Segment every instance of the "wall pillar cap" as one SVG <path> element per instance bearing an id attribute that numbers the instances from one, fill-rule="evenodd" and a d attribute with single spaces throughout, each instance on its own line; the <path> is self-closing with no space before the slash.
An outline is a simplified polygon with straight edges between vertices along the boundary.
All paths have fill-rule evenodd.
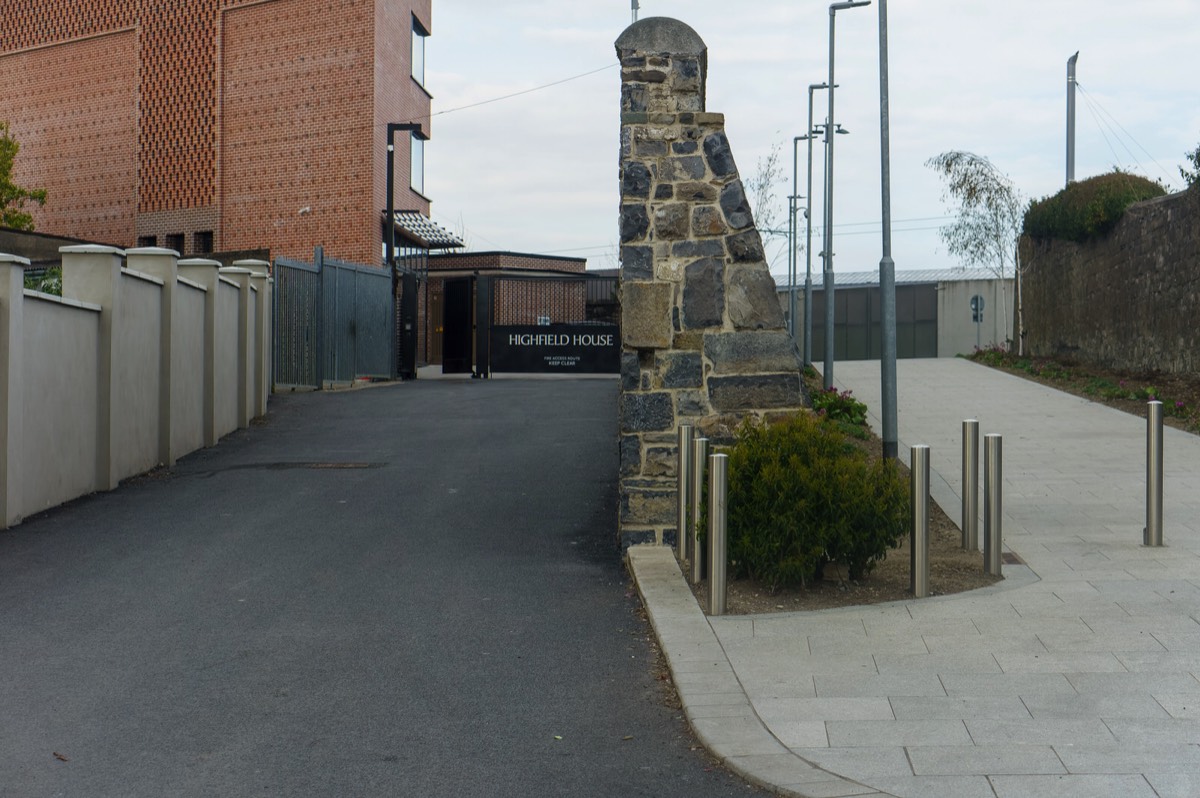
<path id="1" fill-rule="evenodd" d="M 184 267 L 215 267 L 219 269 L 222 267 L 221 262 L 216 260 L 203 258 L 188 258 L 179 261 L 179 266 Z"/>
<path id="2" fill-rule="evenodd" d="M 86 244 L 84 245 L 73 245 L 60 247 L 58 251 L 62 254 L 109 254 L 119 256 L 124 256 L 125 252 L 120 248 L 104 245 Z"/>
<path id="3" fill-rule="evenodd" d="M 137 247 L 124 250 L 127 256 L 140 255 L 149 255 L 153 256 L 162 255 L 167 255 L 177 257 L 181 256 L 179 252 L 173 249 L 161 247 Z"/>
<path id="4" fill-rule="evenodd" d="M 0 263 L 8 263 L 20 265 L 24 267 L 30 266 L 31 262 L 29 259 L 22 257 L 5 253 L 0 253 Z"/>
<path id="5" fill-rule="evenodd" d="M 231 265 L 236 268 L 244 268 L 253 272 L 258 276 L 265 277 L 269 276 L 270 268 L 270 262 L 258 259 L 243 259 L 234 261 Z"/>

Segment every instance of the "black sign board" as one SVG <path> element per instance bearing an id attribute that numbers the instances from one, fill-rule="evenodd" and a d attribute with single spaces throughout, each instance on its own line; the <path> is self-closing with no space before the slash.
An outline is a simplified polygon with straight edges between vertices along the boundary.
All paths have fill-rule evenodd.
<path id="1" fill-rule="evenodd" d="M 619 326 L 607 324 L 553 324 L 536 326 L 493 326 L 491 334 L 490 370 L 494 372 L 519 373 L 619 373 L 621 344 Z"/>

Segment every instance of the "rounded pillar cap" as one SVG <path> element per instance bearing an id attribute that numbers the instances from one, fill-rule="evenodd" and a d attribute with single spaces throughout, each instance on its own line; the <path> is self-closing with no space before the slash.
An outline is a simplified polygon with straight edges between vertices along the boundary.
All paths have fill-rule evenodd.
<path id="1" fill-rule="evenodd" d="M 665 53 L 700 56 L 706 52 L 707 47 L 697 32 L 684 22 L 670 17 L 647 17 L 636 22 L 625 29 L 615 42 L 618 52 L 628 52 Z"/>

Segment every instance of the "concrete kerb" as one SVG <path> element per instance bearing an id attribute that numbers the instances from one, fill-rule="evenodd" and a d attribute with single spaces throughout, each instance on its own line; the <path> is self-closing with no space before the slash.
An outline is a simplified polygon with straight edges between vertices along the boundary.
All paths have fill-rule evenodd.
<path id="1" fill-rule="evenodd" d="M 722 646 L 683 577 L 672 551 L 663 545 L 633 545 L 626 551 L 629 567 L 677 689 L 689 724 L 704 747 L 727 767 L 749 781 L 782 794 L 802 798 L 839 798 L 853 796 L 885 796 L 872 788 L 820 768 L 792 752 L 773 735 L 754 710 Z"/>

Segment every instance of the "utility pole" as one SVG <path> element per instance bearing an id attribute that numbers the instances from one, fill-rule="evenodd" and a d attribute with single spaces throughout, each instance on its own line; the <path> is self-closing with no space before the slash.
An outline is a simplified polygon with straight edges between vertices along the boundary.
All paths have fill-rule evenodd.
<path id="1" fill-rule="evenodd" d="M 1069 58 L 1067 64 L 1067 118 L 1066 123 L 1067 127 L 1066 138 L 1066 184 L 1068 185 L 1075 180 L 1075 102 L 1076 74 L 1076 64 L 1079 54 L 1078 50 L 1074 55 Z"/>

